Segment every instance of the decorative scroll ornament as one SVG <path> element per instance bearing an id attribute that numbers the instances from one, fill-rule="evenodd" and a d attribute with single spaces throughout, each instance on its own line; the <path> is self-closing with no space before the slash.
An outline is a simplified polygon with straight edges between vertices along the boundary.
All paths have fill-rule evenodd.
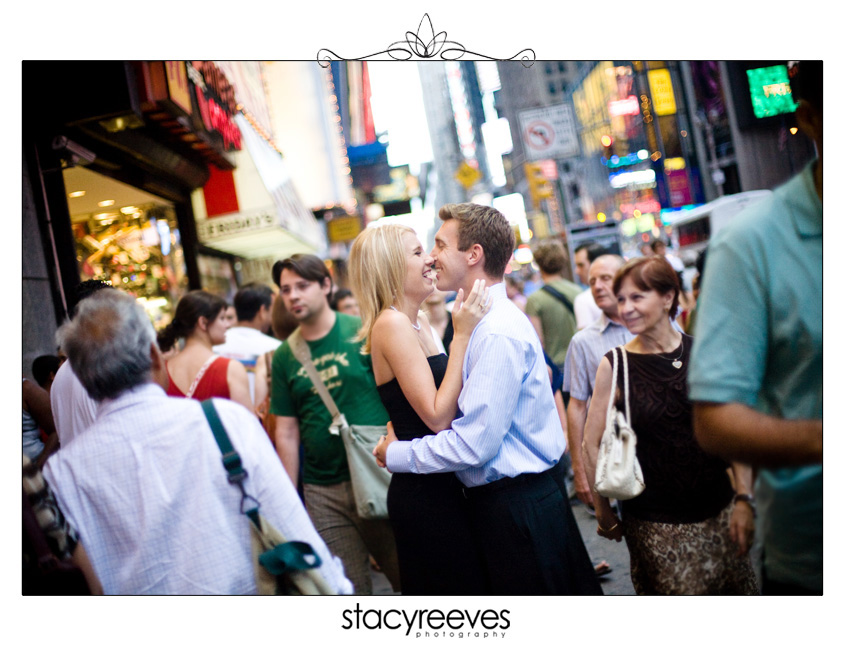
<path id="1" fill-rule="evenodd" d="M 325 48 L 319 50 L 317 57 L 319 65 L 324 68 L 328 67 L 332 60 L 363 60 L 385 54 L 396 60 L 413 60 L 414 55 L 420 59 L 432 59 L 438 56 L 442 60 L 458 60 L 466 54 L 479 58 L 490 60 L 504 60 L 468 50 L 458 42 L 448 40 L 445 30 L 435 34 L 429 14 L 425 13 L 421 21 L 417 33 L 407 31 L 405 40 L 392 43 L 384 50 L 361 57 L 349 58 L 341 57 L 329 49 Z M 523 66 L 528 67 L 532 66 L 536 59 L 535 52 L 530 48 L 522 50 L 506 60 L 520 60 Z"/>

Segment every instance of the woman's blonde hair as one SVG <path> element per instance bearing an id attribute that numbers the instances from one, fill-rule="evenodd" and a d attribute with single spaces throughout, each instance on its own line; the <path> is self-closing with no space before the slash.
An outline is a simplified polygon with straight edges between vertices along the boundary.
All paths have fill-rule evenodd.
<path id="1" fill-rule="evenodd" d="M 374 323 L 380 313 L 403 299 L 405 278 L 407 273 L 407 259 L 402 238 L 405 233 L 415 234 L 414 230 L 408 226 L 396 224 L 388 224 L 381 226 L 368 227 L 358 235 L 352 245 L 348 261 L 349 280 L 354 295 L 358 300 L 362 322 L 356 341 L 363 341 L 362 352 L 371 353 L 371 334 Z"/>

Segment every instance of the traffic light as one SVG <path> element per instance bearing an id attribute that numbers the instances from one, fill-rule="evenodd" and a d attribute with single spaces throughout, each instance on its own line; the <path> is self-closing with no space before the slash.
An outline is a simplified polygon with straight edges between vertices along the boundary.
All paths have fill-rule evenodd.
<path id="1" fill-rule="evenodd" d="M 554 195 L 553 188 L 542 172 L 541 164 L 536 163 L 524 163 L 525 174 L 528 184 L 532 202 L 534 207 L 539 207 L 540 200 L 551 199 Z"/>

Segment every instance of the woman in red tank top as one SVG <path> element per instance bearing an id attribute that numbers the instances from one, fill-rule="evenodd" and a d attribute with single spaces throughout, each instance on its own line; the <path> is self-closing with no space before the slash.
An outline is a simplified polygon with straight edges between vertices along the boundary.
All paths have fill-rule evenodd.
<path id="1" fill-rule="evenodd" d="M 202 400 L 212 397 L 220 397 L 234 400 L 255 412 L 250 396 L 246 369 L 240 362 L 213 354 L 212 346 L 225 343 L 225 336 L 229 323 L 226 317 L 227 304 L 223 299 L 205 291 L 198 290 L 189 292 L 179 301 L 173 321 L 159 333 L 158 342 L 163 351 L 169 350 L 178 338 L 185 338 L 184 348 L 166 361 L 169 379 L 168 396 L 187 397 Z"/>

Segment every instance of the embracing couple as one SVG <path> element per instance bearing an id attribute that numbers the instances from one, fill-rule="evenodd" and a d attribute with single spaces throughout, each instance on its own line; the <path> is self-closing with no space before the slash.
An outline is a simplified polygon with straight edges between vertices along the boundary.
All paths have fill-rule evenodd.
<path id="1" fill-rule="evenodd" d="M 560 462 L 566 443 L 540 342 L 527 317 L 507 298 L 503 276 L 515 246 L 513 228 L 495 208 L 473 204 L 448 204 L 439 210 L 443 225 L 436 234 L 433 252 L 426 254 L 412 228 L 393 224 L 367 229 L 354 242 L 349 259 L 351 285 L 361 307 L 364 350 L 371 352 L 375 381 L 393 426 L 373 453 L 393 474 L 388 496 L 389 515 L 395 533 L 403 594 L 482 595 L 602 594 L 568 502 Z M 439 353 L 421 305 L 434 288 L 458 292 L 452 316 L 455 331 L 449 356 Z"/>

